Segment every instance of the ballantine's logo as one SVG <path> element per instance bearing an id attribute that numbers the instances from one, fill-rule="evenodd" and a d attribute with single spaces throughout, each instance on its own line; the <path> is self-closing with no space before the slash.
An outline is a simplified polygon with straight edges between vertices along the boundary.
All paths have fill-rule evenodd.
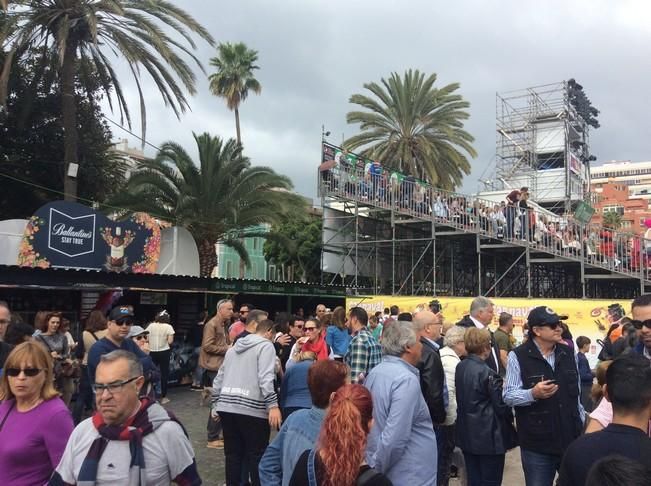
<path id="1" fill-rule="evenodd" d="M 96 216 L 94 213 L 75 217 L 50 207 L 49 217 L 48 248 L 59 253 L 72 258 L 88 254 L 94 253 L 95 248 L 95 232 Z"/>
<path id="2" fill-rule="evenodd" d="M 53 226 L 52 230 L 52 234 L 58 236 L 63 236 L 77 238 L 83 238 L 85 239 L 93 237 L 93 233 L 82 230 L 76 231 L 75 226 L 66 227 L 65 223 L 58 223 Z"/>

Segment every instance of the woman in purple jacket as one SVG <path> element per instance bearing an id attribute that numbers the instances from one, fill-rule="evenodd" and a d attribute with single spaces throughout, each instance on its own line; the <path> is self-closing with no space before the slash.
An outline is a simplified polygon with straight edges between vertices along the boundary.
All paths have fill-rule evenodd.
<path id="1" fill-rule="evenodd" d="M 27 486 L 45 484 L 58 464 L 63 454 L 67 441 L 74 427 L 71 414 L 53 386 L 53 367 L 52 360 L 43 346 L 34 342 L 25 342 L 14 348 L 7 358 L 0 383 L 0 464 L 0 485 Z"/>

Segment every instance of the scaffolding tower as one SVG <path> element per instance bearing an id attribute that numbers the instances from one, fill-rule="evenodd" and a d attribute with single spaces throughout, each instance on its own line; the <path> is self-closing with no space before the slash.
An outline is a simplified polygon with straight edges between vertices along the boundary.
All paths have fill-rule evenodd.
<path id="1" fill-rule="evenodd" d="M 578 113 L 571 101 L 576 82 L 572 80 L 497 94 L 496 99 L 496 172 L 494 180 L 485 181 L 486 189 L 493 191 L 517 189 L 527 186 L 535 202 L 556 212 L 570 211 L 574 204 L 585 199 L 589 192 L 589 165 L 590 161 L 588 125 Z"/>

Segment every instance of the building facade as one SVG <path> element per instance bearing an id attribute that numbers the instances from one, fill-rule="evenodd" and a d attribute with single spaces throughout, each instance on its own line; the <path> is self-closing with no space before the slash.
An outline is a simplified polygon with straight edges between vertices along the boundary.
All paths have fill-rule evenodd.
<path id="1" fill-rule="evenodd" d="M 609 212 L 615 212 L 621 216 L 621 230 L 638 234 L 643 234 L 646 230 L 645 221 L 651 217 L 651 210 L 649 210 L 649 199 L 638 196 L 632 196 L 630 188 L 624 181 L 616 181 L 612 179 L 606 182 L 593 183 L 594 204 L 595 212 L 592 220 L 595 224 L 603 225 L 604 215 Z"/>
<path id="2" fill-rule="evenodd" d="M 241 259 L 235 250 L 219 242 L 216 246 L 217 258 L 218 263 L 214 270 L 213 275 L 219 278 L 243 278 L 257 280 L 266 280 L 268 276 L 268 265 L 263 250 L 265 238 L 258 236 L 242 237 L 242 242 L 247 250 L 251 264 L 248 268 L 241 266 Z M 268 225 L 260 225 L 249 228 L 251 233 L 263 233 L 269 230 Z"/>

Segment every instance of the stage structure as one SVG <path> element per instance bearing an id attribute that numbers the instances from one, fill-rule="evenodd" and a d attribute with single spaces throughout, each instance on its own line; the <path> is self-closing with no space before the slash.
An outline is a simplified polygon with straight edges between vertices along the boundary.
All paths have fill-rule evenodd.
<path id="1" fill-rule="evenodd" d="M 487 192 L 508 192 L 525 186 L 529 188 L 533 200 L 542 206 L 557 213 L 572 210 L 578 202 L 588 199 L 590 183 L 590 161 L 594 159 L 589 152 L 589 126 L 577 112 L 571 101 L 573 92 L 577 86 L 574 80 L 557 83 L 498 94 L 496 98 L 496 163 L 494 179 L 482 181 Z"/>
<path id="2" fill-rule="evenodd" d="M 350 294 L 365 295 L 369 294 L 472 296 L 476 295 L 520 297 L 578 298 L 630 298 L 651 288 L 644 242 L 639 237 L 584 224 L 541 208 L 534 208 L 527 215 L 518 216 L 511 227 L 490 217 L 496 202 L 483 198 L 439 190 L 425 182 L 383 168 L 379 164 L 324 142 L 322 146 L 322 163 L 318 170 L 319 193 L 323 207 L 322 279 L 324 284 L 345 284 Z M 557 237 L 541 231 L 539 227 L 552 223 L 558 228 Z"/>

